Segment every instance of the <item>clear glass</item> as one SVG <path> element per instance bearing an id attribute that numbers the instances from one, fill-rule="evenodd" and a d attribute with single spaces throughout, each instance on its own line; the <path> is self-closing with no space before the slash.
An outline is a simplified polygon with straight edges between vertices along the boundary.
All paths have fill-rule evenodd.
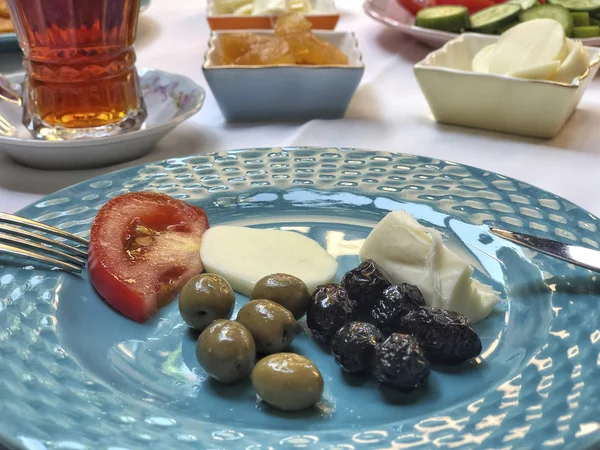
<path id="1" fill-rule="evenodd" d="M 24 53 L 24 64 L 27 76 L 22 88 L 23 122 L 35 137 L 43 139 L 71 139 L 108 136 L 140 128 L 147 115 L 140 89 L 135 64 L 136 57 L 133 47 L 139 11 L 139 0 L 7 0 L 20 45 Z"/>

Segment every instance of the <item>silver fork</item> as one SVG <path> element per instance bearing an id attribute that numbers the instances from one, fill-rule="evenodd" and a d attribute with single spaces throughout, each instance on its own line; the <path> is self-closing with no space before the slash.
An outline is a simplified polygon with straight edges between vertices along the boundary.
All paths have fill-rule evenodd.
<path id="1" fill-rule="evenodd" d="M 24 257 L 70 272 L 80 273 L 87 262 L 87 249 L 88 243 L 86 239 L 52 226 L 29 219 L 10 214 L 0 212 L 0 255 L 5 254 Z M 44 235 L 28 230 L 33 230 L 62 238 L 71 242 L 71 244 L 53 239 Z"/>
<path id="2" fill-rule="evenodd" d="M 14 136 L 16 131 L 16 129 L 8 120 L 3 117 L 5 116 L 0 115 L 0 134 L 6 136 Z"/>

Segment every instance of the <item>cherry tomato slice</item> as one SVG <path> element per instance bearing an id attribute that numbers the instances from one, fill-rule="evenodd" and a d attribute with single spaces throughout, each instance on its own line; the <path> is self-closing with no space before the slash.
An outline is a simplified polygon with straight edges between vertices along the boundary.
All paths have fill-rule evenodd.
<path id="1" fill-rule="evenodd" d="M 133 192 L 113 198 L 100 209 L 92 225 L 89 246 L 88 269 L 92 284 L 101 297 L 121 314 L 138 322 L 144 322 L 156 313 L 158 307 L 170 301 L 190 278 L 203 270 L 199 254 L 202 234 L 209 226 L 205 212 L 201 209 L 163 194 L 144 192 Z"/>
<path id="2" fill-rule="evenodd" d="M 491 0 L 435 0 L 437 5 L 457 5 L 464 6 L 468 8 L 470 15 L 478 11 L 494 5 L 497 3 Z"/>
<path id="3" fill-rule="evenodd" d="M 400 6 L 401 6 L 408 11 L 414 16 L 423 8 L 436 5 L 438 3 L 434 0 L 397 0 Z"/>

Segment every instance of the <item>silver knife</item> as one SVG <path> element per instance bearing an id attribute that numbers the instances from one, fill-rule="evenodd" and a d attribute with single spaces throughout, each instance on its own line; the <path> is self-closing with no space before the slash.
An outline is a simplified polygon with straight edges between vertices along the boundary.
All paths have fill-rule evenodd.
<path id="1" fill-rule="evenodd" d="M 517 244 L 579 266 L 596 272 L 600 272 L 600 251 L 580 246 L 568 244 L 548 239 L 538 237 L 526 234 L 507 230 L 495 227 L 489 227 L 490 232 L 495 235 Z"/>

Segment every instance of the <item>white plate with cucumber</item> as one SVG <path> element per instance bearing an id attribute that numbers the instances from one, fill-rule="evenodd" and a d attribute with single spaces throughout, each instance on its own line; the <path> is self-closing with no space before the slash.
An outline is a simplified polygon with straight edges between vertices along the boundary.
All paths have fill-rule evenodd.
<path id="1" fill-rule="evenodd" d="M 537 0 L 512 0 L 492 6 L 470 15 L 465 7 L 450 5 L 425 8 L 418 13 L 416 18 L 399 4 L 397 0 L 365 0 L 364 9 L 368 15 L 379 21 L 432 46 L 440 46 L 453 39 L 462 31 L 476 32 L 486 34 L 500 34 L 517 23 L 538 18 L 551 18 L 558 21 L 565 29 L 567 36 L 579 39 L 587 46 L 600 46 L 600 0 L 548 0 L 548 4 L 540 5 Z"/>

